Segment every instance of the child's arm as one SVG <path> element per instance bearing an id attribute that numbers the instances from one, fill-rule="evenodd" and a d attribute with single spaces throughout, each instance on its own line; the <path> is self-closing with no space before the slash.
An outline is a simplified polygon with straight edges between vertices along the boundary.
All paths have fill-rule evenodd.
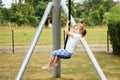
<path id="1" fill-rule="evenodd" d="M 65 33 L 69 36 L 73 37 L 73 35 L 69 30 L 70 26 L 69 25 L 70 21 L 67 21 L 65 29 Z"/>

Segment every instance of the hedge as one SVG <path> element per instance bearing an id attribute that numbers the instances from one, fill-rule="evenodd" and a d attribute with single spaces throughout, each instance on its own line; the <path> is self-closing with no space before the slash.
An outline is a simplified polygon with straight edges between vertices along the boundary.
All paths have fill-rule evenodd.
<path id="1" fill-rule="evenodd" d="M 113 53 L 117 55 L 120 55 L 120 4 L 115 5 L 117 6 L 112 7 L 110 11 L 107 16 L 108 24 L 107 22 L 108 28 L 108 32 L 110 37 L 110 41 L 113 49 Z"/>

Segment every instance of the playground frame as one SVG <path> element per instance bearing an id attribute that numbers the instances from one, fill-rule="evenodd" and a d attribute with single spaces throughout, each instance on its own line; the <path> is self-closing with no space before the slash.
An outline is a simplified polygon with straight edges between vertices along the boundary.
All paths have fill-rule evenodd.
<path id="1" fill-rule="evenodd" d="M 35 35 L 28 51 L 26 55 L 19 71 L 16 77 L 16 80 L 21 80 L 22 77 L 24 72 L 25 72 L 26 67 L 28 63 L 33 52 L 38 40 L 41 33 L 44 25 L 49 13 L 50 13 L 50 11 L 52 8 L 53 6 L 53 50 L 59 49 L 60 47 L 60 30 L 61 32 L 60 25 L 60 5 L 67 16 L 68 18 L 68 9 L 65 3 L 66 2 L 61 2 L 61 0 L 53 0 L 53 2 L 49 2 L 42 18 L 38 27 L 38 29 Z M 101 79 L 102 80 L 107 80 L 98 63 L 93 54 L 86 41 L 84 38 L 80 38 L 80 41 L 84 48 L 86 52 L 94 66 L 94 67 L 96 70 L 98 74 Z M 56 77 L 60 77 L 60 62 L 59 60 L 59 64 L 58 66 L 53 68 L 53 76 Z M 76 24 L 71 14 L 71 25 L 74 26 Z"/>

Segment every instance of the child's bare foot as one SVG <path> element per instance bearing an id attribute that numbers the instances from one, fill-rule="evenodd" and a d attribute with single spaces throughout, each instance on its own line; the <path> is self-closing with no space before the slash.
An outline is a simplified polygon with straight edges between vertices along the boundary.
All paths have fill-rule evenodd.
<path id="1" fill-rule="evenodd" d="M 42 69 L 46 70 L 50 70 L 52 66 L 46 65 L 48 66 L 42 66 Z"/>

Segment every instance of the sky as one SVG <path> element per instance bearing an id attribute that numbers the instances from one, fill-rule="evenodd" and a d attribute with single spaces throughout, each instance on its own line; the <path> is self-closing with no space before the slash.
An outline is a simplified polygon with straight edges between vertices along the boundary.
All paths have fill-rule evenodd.
<path id="1" fill-rule="evenodd" d="M 9 8 L 11 7 L 11 3 L 15 0 L 2 0 L 3 4 L 5 4 L 4 7 Z M 75 2 L 81 2 L 85 0 L 83 0 L 75 0 Z M 115 0 L 113 1 L 117 1 L 119 0 Z"/>
<path id="2" fill-rule="evenodd" d="M 3 6 L 9 8 L 10 7 L 13 0 L 2 0 L 2 1 L 5 6 Z"/>

